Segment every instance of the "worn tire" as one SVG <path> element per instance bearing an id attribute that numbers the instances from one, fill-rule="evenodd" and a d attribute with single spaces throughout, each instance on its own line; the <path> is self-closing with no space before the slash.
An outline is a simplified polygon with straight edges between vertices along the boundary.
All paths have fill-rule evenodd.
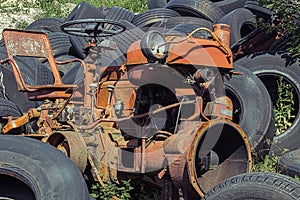
<path id="1" fill-rule="evenodd" d="M 109 38 L 111 40 L 116 43 L 119 49 L 123 54 L 124 55 L 128 54 L 127 53 L 128 48 L 135 42 L 143 37 L 144 33 L 140 28 L 133 28 L 135 29 L 130 29 L 123 32 L 119 34 L 113 36 Z"/>
<path id="2" fill-rule="evenodd" d="M 68 34 L 61 32 L 51 32 L 47 34 L 50 42 L 54 58 L 56 61 L 60 61 L 72 59 L 76 59 L 77 58 L 75 52 L 75 51 L 70 41 L 70 37 Z M 62 75 L 66 73 L 76 65 L 79 63 L 77 62 L 73 63 L 70 63 L 62 65 L 57 65 L 58 68 Z M 40 61 L 50 69 L 50 65 L 48 61 L 44 59 Z"/>
<path id="3" fill-rule="evenodd" d="M 107 13 L 105 17 L 105 19 L 107 19 L 115 21 L 126 20 L 130 22 L 132 21 L 135 16 L 136 15 L 132 12 L 126 9 L 119 7 L 115 6 L 111 8 L 110 9 Z"/>
<path id="4" fill-rule="evenodd" d="M 195 17 L 186 17 L 182 16 L 184 17 L 172 17 L 167 19 L 163 21 L 158 22 L 154 24 L 153 24 L 151 28 L 155 29 L 156 28 L 165 29 L 165 31 L 167 31 L 175 26 L 183 23 L 188 24 L 190 24 L 199 27 L 205 27 L 211 29 L 212 29 L 213 24 L 212 22 L 208 20 Z"/>
<path id="5" fill-rule="evenodd" d="M 177 25 L 168 31 L 167 34 L 177 34 L 182 36 L 183 37 L 192 32 L 199 27 L 192 24 L 190 24 L 182 23 Z M 205 31 L 200 31 L 193 34 L 193 37 L 198 38 L 204 38 L 206 39 L 210 37 L 210 35 Z"/>
<path id="6" fill-rule="evenodd" d="M 276 41 L 275 41 L 269 49 L 269 51 L 283 51 L 288 52 L 288 48 L 292 47 L 291 46 L 291 45 L 290 41 L 291 42 L 290 38 L 288 34 L 285 34 L 281 37 Z"/>
<path id="7" fill-rule="evenodd" d="M 147 5 L 148 9 L 163 8 L 164 8 L 167 3 L 167 0 L 148 0 L 147 3 Z"/>
<path id="8" fill-rule="evenodd" d="M 17 136 L 0 136 L 0 158 L 1 162 L 0 171 L 0 197 L 7 197 L 26 200 L 37 199 L 77 200 L 90 199 L 88 190 L 84 180 L 77 166 L 66 156 L 55 148 L 49 145 L 33 139 Z"/>
<path id="9" fill-rule="evenodd" d="M 124 21 L 131 22 L 135 16 L 136 15 L 132 12 L 126 9 L 120 7 L 114 6 L 108 12 L 105 17 L 105 19 L 108 19 L 114 21 Z M 117 29 L 113 26 L 115 25 L 111 25 L 107 24 L 106 26 L 105 24 L 105 28 L 110 29 Z"/>
<path id="10" fill-rule="evenodd" d="M 1 70 L 3 74 L 3 80 L 4 88 L 2 87 L 0 88 L 1 92 L 1 97 L 3 97 L 3 96 L 15 104 L 20 109 L 22 113 L 27 112 L 29 108 L 36 107 L 40 104 L 39 103 L 35 101 L 29 101 L 25 92 L 19 92 L 18 89 L 15 78 L 12 71 L 11 66 L 7 64 L 3 64 L 2 66 L 1 64 Z M 0 60 L 8 57 L 5 51 L 5 47 L 0 47 Z"/>
<path id="11" fill-rule="evenodd" d="M 101 10 L 96 8 L 90 4 L 86 2 L 81 2 L 83 3 L 78 4 L 70 13 L 66 18 L 65 21 L 68 21 L 80 19 L 90 19 L 88 18 L 104 19 L 105 17 L 105 16 Z"/>
<path id="12" fill-rule="evenodd" d="M 239 65 L 235 64 L 235 71 L 244 73 L 241 75 L 235 75 L 229 80 L 225 79 L 225 90 L 228 97 L 232 100 L 233 104 L 233 122 L 239 124 L 248 137 L 250 144 L 252 153 L 254 157 L 258 159 L 262 159 L 268 152 L 270 147 L 271 142 L 274 136 L 274 129 L 275 123 L 273 113 L 273 108 L 271 100 L 265 87 L 261 81 L 251 72 L 247 69 Z"/>
<path id="13" fill-rule="evenodd" d="M 65 20 L 65 22 L 82 19 L 103 19 L 106 17 L 105 16 L 101 10 L 97 8 L 86 2 L 82 2 L 75 7 L 67 17 Z M 83 59 L 87 56 L 83 53 L 83 48 L 85 48 L 88 43 L 90 38 L 87 38 L 78 36 L 70 35 L 70 40 L 75 52 L 73 56 L 77 57 L 78 58 Z"/>
<path id="14" fill-rule="evenodd" d="M 223 0 L 221 1 L 215 2 L 214 5 L 218 6 L 225 14 L 229 13 L 234 10 L 238 8 L 240 8 L 244 7 L 244 5 L 246 1 L 247 0 Z"/>
<path id="15" fill-rule="evenodd" d="M 21 116 L 22 114 L 17 106 L 12 102 L 6 99 L 2 98 L 0 98 L 0 117 L 10 116 L 17 117 Z"/>
<path id="16" fill-rule="evenodd" d="M 281 76 L 284 81 L 288 83 L 292 86 L 294 99 L 294 110 L 291 114 L 296 116 L 290 127 L 283 133 L 278 136 L 274 136 L 274 143 L 272 144 L 271 151 L 276 155 L 281 155 L 285 149 L 293 150 L 300 147 L 299 140 L 300 142 L 300 103 L 299 105 L 300 97 L 300 75 L 299 60 L 293 58 L 287 53 L 265 52 L 250 55 L 239 60 L 234 62 L 247 68 L 260 78 L 265 85 L 268 90 L 270 96 L 273 103 L 278 99 L 278 90 L 277 81 Z"/>
<path id="17" fill-rule="evenodd" d="M 182 15 L 183 16 L 189 16 L 202 18 L 212 21 L 210 22 L 215 22 L 225 15 L 225 14 L 218 6 L 214 5 L 212 1 L 206 0 L 172 0 L 167 3 L 166 8 L 168 8 L 176 11 Z"/>
<path id="18" fill-rule="evenodd" d="M 287 176 L 275 173 L 265 172 L 254 172 L 250 173 L 246 173 L 235 176 L 226 180 L 215 187 L 209 192 L 205 196 L 202 200 L 239 200 L 243 199 L 276 200 L 299 200 L 300 196 L 299 188 L 300 186 L 299 182 L 292 178 Z"/>
<path id="19" fill-rule="evenodd" d="M 23 58 L 16 58 L 16 60 L 22 73 L 25 83 L 32 85 L 37 85 L 50 84 L 54 83 L 54 78 L 51 71 L 45 66 L 37 59 L 28 57 Z M 19 109 L 24 113 L 29 109 L 33 107 L 37 107 L 40 103 L 36 101 L 29 101 L 26 92 L 19 92 L 15 78 L 10 65 L 6 63 L 1 66 L 1 70 L 3 74 L 3 83 L 5 87 L 5 96 L 11 101 L 16 104 Z M 0 49 L 0 60 L 7 57 L 5 50 L 5 46 Z"/>
<path id="20" fill-rule="evenodd" d="M 244 8 L 248 9 L 257 16 L 262 18 L 265 19 L 269 19 L 274 13 L 270 10 L 262 6 L 261 7 L 257 1 L 247 0 L 245 3 Z"/>
<path id="21" fill-rule="evenodd" d="M 0 48 L 5 47 L 4 40 L 2 38 L 0 41 Z"/>
<path id="22" fill-rule="evenodd" d="M 20 117 L 22 114 L 19 108 L 12 102 L 4 98 L 0 97 L 0 134 L 2 131 L 3 126 L 7 123 L 7 119 L 3 118 L 4 117 L 10 116 L 15 117 Z M 19 127 L 21 128 L 11 130 L 9 133 L 10 134 L 16 134 L 20 133 L 24 130 L 23 127 Z"/>
<path id="23" fill-rule="evenodd" d="M 158 8 L 154 9 L 148 10 L 138 14 L 133 18 L 132 23 L 138 27 L 142 28 L 143 27 L 149 27 L 153 24 L 167 19 L 173 17 L 180 17 L 181 15 L 177 12 L 173 10 L 164 8 Z"/>
<path id="24" fill-rule="evenodd" d="M 280 157 L 279 158 L 278 162 L 277 171 L 282 174 L 284 174 L 290 176 L 294 178 L 297 176 L 298 177 L 300 177 L 300 149 L 297 149 L 286 153 Z"/>
<path id="25" fill-rule="evenodd" d="M 39 19 L 33 22 L 24 29 L 29 30 L 35 30 L 49 32 L 61 32 L 60 26 L 64 21 L 64 19 L 60 18 L 48 17 L 50 18 L 45 18 Z"/>
<path id="26" fill-rule="evenodd" d="M 230 34 L 230 45 L 232 45 L 236 42 L 250 33 L 256 28 L 256 22 L 255 15 L 248 10 L 244 8 L 238 8 L 227 14 L 219 20 L 218 19 L 218 23 L 222 23 L 230 25 L 231 29 Z"/>

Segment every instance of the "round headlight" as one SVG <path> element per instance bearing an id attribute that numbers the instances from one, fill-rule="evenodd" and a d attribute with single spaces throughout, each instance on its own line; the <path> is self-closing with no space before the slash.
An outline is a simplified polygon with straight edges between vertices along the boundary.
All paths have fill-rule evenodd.
<path id="1" fill-rule="evenodd" d="M 168 45 L 167 45 L 165 37 L 160 33 L 157 31 L 150 31 L 146 33 L 145 34 L 141 41 L 141 47 L 143 54 L 147 57 L 149 61 L 155 61 L 164 59 L 166 57 L 168 49 Z"/>

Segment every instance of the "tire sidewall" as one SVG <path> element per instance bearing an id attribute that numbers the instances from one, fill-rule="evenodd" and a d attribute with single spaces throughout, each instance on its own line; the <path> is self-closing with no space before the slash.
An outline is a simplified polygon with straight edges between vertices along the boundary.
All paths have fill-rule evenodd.
<path id="1" fill-rule="evenodd" d="M 80 200 L 89 198 L 87 187 L 83 178 L 77 166 L 66 156 L 55 148 L 49 145 L 33 139 L 17 136 L 0 136 L 0 159 L 1 161 L 0 172 L 7 174 L 8 173 L 19 178 L 29 185 L 36 195 L 36 199 L 56 199 Z"/>
<path id="2" fill-rule="evenodd" d="M 297 97 L 300 102 L 300 71 L 299 64 L 298 60 L 294 60 L 289 54 L 280 52 L 261 52 L 242 58 L 234 63 L 241 65 L 247 68 L 251 71 L 257 76 L 260 77 L 267 74 L 275 76 L 283 76 L 293 87 L 297 96 Z M 299 147 L 300 133 L 299 135 L 300 127 L 300 120 L 299 116 L 300 110 L 300 104 L 298 101 L 298 112 L 294 120 L 292 125 L 284 133 L 279 136 L 274 137 L 274 142 L 271 148 L 271 153 L 277 155 L 281 155 L 286 149 L 293 150 Z"/>

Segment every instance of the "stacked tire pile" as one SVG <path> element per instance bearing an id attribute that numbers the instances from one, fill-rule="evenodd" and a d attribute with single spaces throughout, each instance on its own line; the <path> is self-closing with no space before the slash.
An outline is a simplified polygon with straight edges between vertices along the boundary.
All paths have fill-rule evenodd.
<path id="1" fill-rule="evenodd" d="M 257 19 L 268 20 L 273 14 L 270 10 L 260 6 L 254 1 L 244 0 L 148 0 L 148 10 L 137 14 L 120 7 L 114 7 L 110 8 L 102 7 L 97 8 L 85 2 L 78 4 L 66 19 L 56 18 L 45 18 L 35 21 L 25 29 L 30 30 L 37 30 L 47 32 L 53 51 L 56 60 L 63 60 L 75 58 L 86 59 L 84 49 L 89 39 L 81 37 L 69 35 L 61 31 L 61 23 L 79 19 L 106 19 L 122 22 L 128 29 L 124 32 L 105 39 L 117 44 L 117 49 L 106 51 L 101 57 L 100 63 L 107 66 L 120 64 L 126 62 L 126 54 L 130 45 L 137 40 L 141 39 L 144 33 L 153 29 L 159 30 L 164 33 L 188 34 L 198 27 L 205 27 L 211 29 L 214 23 L 225 23 L 231 25 L 231 48 L 234 54 L 234 66 L 236 71 L 243 72 L 242 76 L 234 76 L 229 80 L 225 80 L 225 89 L 228 96 L 232 99 L 234 107 L 234 121 L 241 126 L 249 138 L 254 158 L 259 160 L 269 153 L 273 155 L 281 156 L 285 149 L 294 150 L 300 147 L 299 97 L 300 91 L 300 75 L 299 60 L 286 53 L 288 37 L 284 36 L 277 40 L 277 33 L 270 33 L 257 26 Z M 266 199 L 273 194 L 278 194 L 276 198 L 272 195 L 272 199 L 299 199 L 300 192 L 289 192 L 299 186 L 293 179 L 279 174 L 261 173 L 251 173 L 237 176 L 220 184 L 210 192 L 205 199 L 231 199 L 248 197 Z M 17 87 L 10 66 L 2 66 L 3 82 L 0 86 L 3 98 L 3 104 L 9 104 L 12 109 L 5 110 L 2 115 L 8 115 L 19 116 L 30 108 L 38 106 L 39 102 L 26 101 L 26 94 L 17 92 Z M 292 86 L 294 108 L 292 113 L 295 117 L 290 127 L 282 134 L 274 137 L 275 127 L 275 115 L 273 107 L 278 98 L 278 81 L 280 77 L 287 83 Z M 25 76 L 25 82 L 32 84 L 39 84 L 53 81 L 48 70 L 46 61 L 23 57 L 20 61 L 20 67 Z M 296 150 L 282 156 L 279 160 L 279 172 L 293 176 L 300 176 L 300 151 Z M 60 69 L 64 83 L 73 83 L 80 84 L 83 80 L 79 65 L 71 64 Z M 6 57 L 4 44 L 0 41 L 0 60 Z M 33 72 L 38 72 L 38 76 L 32 76 Z M 291 187 L 284 187 L 287 183 Z M 233 187 L 237 188 L 235 190 L 229 189 Z"/>

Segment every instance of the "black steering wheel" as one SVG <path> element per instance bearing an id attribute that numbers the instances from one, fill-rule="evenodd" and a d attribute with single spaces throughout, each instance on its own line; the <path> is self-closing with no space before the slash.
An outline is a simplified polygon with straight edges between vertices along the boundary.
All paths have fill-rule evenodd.
<path id="1" fill-rule="evenodd" d="M 82 19 L 78 20 L 74 20 L 66 22 L 61 25 L 61 30 L 66 33 L 69 34 L 77 36 L 86 37 L 108 37 L 113 35 L 118 34 L 126 30 L 126 26 L 120 22 L 104 19 Z M 111 27 L 112 28 L 107 28 L 107 27 Z"/>

